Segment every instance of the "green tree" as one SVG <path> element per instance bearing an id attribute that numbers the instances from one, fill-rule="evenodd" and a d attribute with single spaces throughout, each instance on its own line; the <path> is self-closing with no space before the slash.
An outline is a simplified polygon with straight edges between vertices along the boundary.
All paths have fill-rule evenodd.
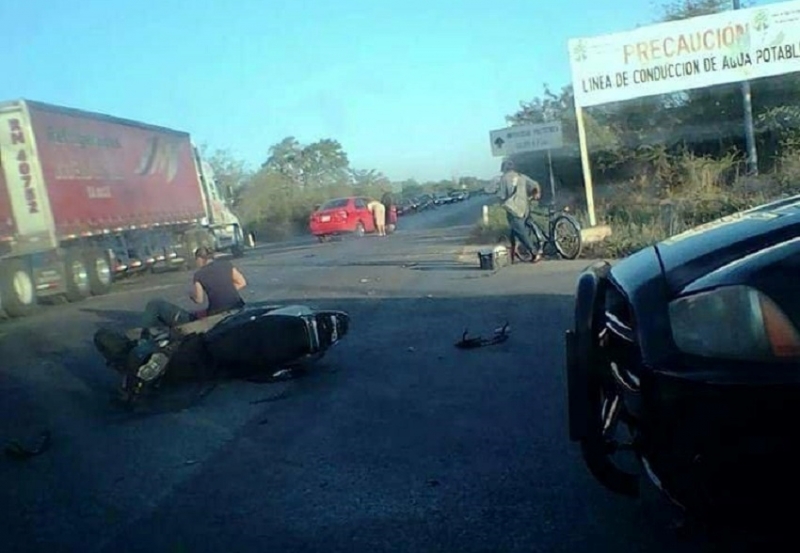
<path id="1" fill-rule="evenodd" d="M 391 181 L 382 173 L 374 169 L 365 170 L 353 169 L 351 173 L 352 180 L 355 186 L 360 187 L 391 187 Z"/>
<path id="2" fill-rule="evenodd" d="M 294 137 L 287 137 L 270 148 L 268 158 L 261 166 L 263 170 L 279 173 L 297 186 L 308 187 L 321 187 L 337 184 L 347 183 L 349 176 L 349 158 L 338 141 L 331 139 L 323 139 L 304 146 Z"/>
<path id="3" fill-rule="evenodd" d="M 324 139 L 304 147 L 301 152 L 301 161 L 302 181 L 304 186 L 322 187 L 349 182 L 349 158 L 338 141 L 331 139 Z"/>
<path id="4" fill-rule="evenodd" d="M 674 0 L 661 6 L 661 15 L 659 20 L 663 22 L 667 22 L 680 20 L 727 11 L 732 8 L 732 0 Z M 743 8 L 749 6 L 749 2 L 744 1 L 742 5 Z"/>
<path id="5" fill-rule="evenodd" d="M 199 149 L 201 158 L 208 162 L 214 172 L 217 183 L 221 190 L 231 201 L 235 205 L 239 202 L 243 190 L 246 184 L 252 175 L 245 162 L 232 154 L 230 150 L 226 149 L 217 149 L 212 152 L 207 144 L 203 144 Z"/>

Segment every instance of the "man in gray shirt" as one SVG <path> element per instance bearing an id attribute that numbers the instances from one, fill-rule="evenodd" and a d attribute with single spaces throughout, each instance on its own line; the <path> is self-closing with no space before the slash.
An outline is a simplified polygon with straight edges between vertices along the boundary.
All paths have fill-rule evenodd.
<path id="1" fill-rule="evenodd" d="M 497 194 L 507 215 L 507 219 L 510 229 L 511 251 L 512 263 L 516 253 L 516 243 L 518 239 L 532 254 L 531 262 L 535 263 L 542 259 L 544 239 L 539 229 L 534 225 L 537 242 L 536 247 L 532 244 L 530 236 L 525 225 L 530 209 L 529 203 L 530 199 L 538 200 L 541 196 L 541 187 L 536 181 L 521 173 L 517 172 L 512 160 L 504 160 L 501 166 L 502 175 L 500 179 Z"/>

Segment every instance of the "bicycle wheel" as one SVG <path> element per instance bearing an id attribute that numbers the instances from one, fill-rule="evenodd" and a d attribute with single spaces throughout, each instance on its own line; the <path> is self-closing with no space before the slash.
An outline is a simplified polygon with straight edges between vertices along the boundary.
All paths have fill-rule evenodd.
<path id="1" fill-rule="evenodd" d="M 563 214 L 556 217 L 553 226 L 553 242 L 560 256 L 566 259 L 575 259 L 582 253 L 582 239 L 580 225 L 574 218 L 568 215 Z"/>

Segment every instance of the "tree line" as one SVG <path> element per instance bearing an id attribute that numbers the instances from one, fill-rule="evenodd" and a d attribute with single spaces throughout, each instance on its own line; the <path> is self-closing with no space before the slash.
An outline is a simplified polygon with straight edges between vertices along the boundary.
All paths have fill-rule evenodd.
<path id="1" fill-rule="evenodd" d="M 745 168 L 744 102 L 740 83 L 735 83 L 584 108 L 584 121 L 600 217 L 612 222 L 635 201 L 682 197 L 734 197 L 720 209 L 733 209 L 745 201 L 737 196 Z M 387 189 L 406 197 L 464 186 L 470 189 L 481 189 L 489 183 L 476 177 L 430 182 L 393 182 L 377 169 L 354 168 L 339 141 L 328 137 L 306 145 L 290 136 L 270 147 L 258 169 L 250 170 L 227 151 L 205 152 L 223 186 L 233 191 L 234 208 L 245 224 L 265 239 L 279 239 L 306 230 L 308 216 L 315 207 L 331 197 L 354 194 L 380 197 Z M 797 190 L 800 162 L 800 73 L 751 81 L 752 103 L 759 170 L 763 176 L 752 188 L 776 186 L 783 191 Z M 560 202 L 581 210 L 584 200 L 573 87 L 569 84 L 556 89 L 545 83 L 541 94 L 528 101 L 521 101 L 518 109 L 505 117 L 510 125 L 561 121 L 566 149 L 555 154 L 552 166 Z M 673 21 L 731 9 L 729 0 L 676 0 L 664 5 L 656 22 Z M 545 153 L 537 152 L 513 156 L 519 168 L 542 183 L 548 201 L 550 174 Z M 713 210 L 699 218 L 719 214 Z M 637 217 L 627 212 L 625 220 Z"/>
<path id="2" fill-rule="evenodd" d="M 655 197 L 674 196 L 687 186 L 694 189 L 704 184 L 690 182 L 698 171 L 720 184 L 730 183 L 744 174 L 746 154 L 743 95 L 740 83 L 728 84 L 584 108 L 583 117 L 595 185 L 647 181 L 650 185 L 647 193 Z M 800 169 L 795 162 L 800 145 L 800 72 L 755 80 L 750 83 L 759 173 L 766 175 L 785 172 L 788 164 Z M 574 149 L 555 161 L 558 182 L 575 192 L 582 190 L 583 180 L 577 144 L 578 138 L 573 85 L 566 85 L 557 90 L 545 83 L 542 95 L 520 103 L 519 109 L 505 118 L 512 125 L 561 121 L 565 143 L 574 145 Z M 677 0 L 663 6 L 658 22 L 673 21 L 730 10 L 730 0 Z M 530 173 L 542 175 L 547 162 L 542 153 L 515 155 L 516 163 Z"/>
<path id="3" fill-rule="evenodd" d="M 426 193 L 445 192 L 463 187 L 473 190 L 485 187 L 487 183 L 475 177 L 464 177 L 457 179 L 421 182 L 412 179 L 394 182 L 377 169 L 363 169 L 352 167 L 347 153 L 337 140 L 328 137 L 305 145 L 291 135 L 270 147 L 264 160 L 257 169 L 253 170 L 226 150 L 211 151 L 205 146 L 201 148 L 204 157 L 214 168 L 219 185 L 230 193 L 233 208 L 247 229 L 256 233 L 260 240 L 280 240 L 292 235 L 306 233 L 309 215 L 315 207 L 334 197 L 357 195 L 379 198 L 389 190 L 399 199 L 415 197 Z"/>

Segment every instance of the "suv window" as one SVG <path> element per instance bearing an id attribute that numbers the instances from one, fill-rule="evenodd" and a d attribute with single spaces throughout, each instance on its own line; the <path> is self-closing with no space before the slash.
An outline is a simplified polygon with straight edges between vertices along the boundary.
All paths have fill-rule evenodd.
<path id="1" fill-rule="evenodd" d="M 355 207 L 358 209 L 365 209 L 367 205 L 367 202 L 362 198 L 356 198 L 355 201 Z"/>

